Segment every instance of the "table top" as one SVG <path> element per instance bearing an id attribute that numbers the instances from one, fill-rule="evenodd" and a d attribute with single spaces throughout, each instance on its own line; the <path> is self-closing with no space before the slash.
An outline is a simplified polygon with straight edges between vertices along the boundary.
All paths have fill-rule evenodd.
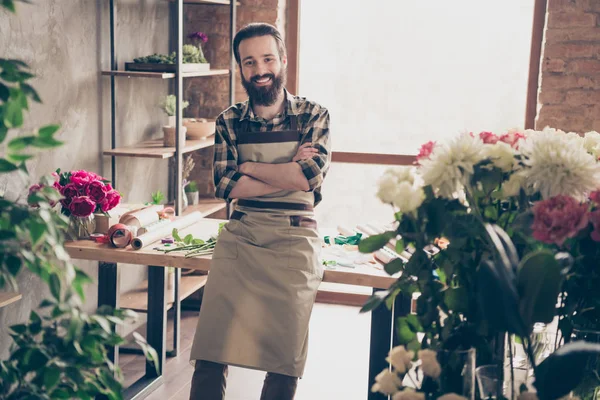
<path id="1" fill-rule="evenodd" d="M 154 249 L 159 245 L 158 241 L 139 250 L 134 250 L 129 246 L 121 249 L 87 240 L 65 242 L 65 248 L 72 258 L 77 259 L 143 265 L 166 266 L 206 271 L 210 271 L 211 255 L 186 258 L 183 252 L 166 253 Z M 325 269 L 323 281 L 328 282 L 385 289 L 396 281 L 396 277 L 389 276 L 382 268 L 381 264 L 356 264 L 354 268 L 340 267 L 333 269 Z M 216 236 L 219 225 L 224 220 L 212 219 L 204 219 L 189 227 L 179 231 L 181 238 L 190 233 L 196 238 L 207 239 L 211 236 Z"/>

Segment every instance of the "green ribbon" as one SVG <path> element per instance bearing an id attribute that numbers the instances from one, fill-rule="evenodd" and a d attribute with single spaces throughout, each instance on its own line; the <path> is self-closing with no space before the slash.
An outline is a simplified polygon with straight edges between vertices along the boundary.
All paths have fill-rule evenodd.
<path id="1" fill-rule="evenodd" d="M 358 245 L 361 239 L 362 235 L 361 233 L 358 233 L 352 236 L 336 236 L 334 239 L 334 243 L 338 245 L 342 245 L 346 244 L 351 245 Z M 326 244 L 331 244 L 331 240 L 330 236 L 326 236 L 325 235 L 324 240 Z"/>

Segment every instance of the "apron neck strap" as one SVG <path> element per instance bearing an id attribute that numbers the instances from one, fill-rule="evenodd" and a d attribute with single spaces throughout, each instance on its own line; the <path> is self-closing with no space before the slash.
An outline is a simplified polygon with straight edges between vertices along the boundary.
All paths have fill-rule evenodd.
<path id="1" fill-rule="evenodd" d="M 290 131 L 298 131 L 298 116 L 296 115 L 290 114 L 288 116 L 290 120 Z M 241 123 L 240 128 L 240 133 L 250 133 L 250 122 L 252 122 L 248 119 L 244 119 Z"/>

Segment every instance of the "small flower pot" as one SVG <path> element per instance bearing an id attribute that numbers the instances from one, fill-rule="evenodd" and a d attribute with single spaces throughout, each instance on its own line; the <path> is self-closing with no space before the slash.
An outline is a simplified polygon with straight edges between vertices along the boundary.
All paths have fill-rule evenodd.
<path id="1" fill-rule="evenodd" d="M 176 132 L 175 126 L 163 126 L 163 132 L 164 134 L 163 143 L 165 147 L 176 147 Z M 180 141 L 182 146 L 185 146 L 185 142 L 186 136 L 185 138 L 186 128 L 181 126 L 180 135 L 181 136 Z"/>
<path id="2" fill-rule="evenodd" d="M 198 119 L 192 118 L 186 118 L 183 120 L 183 124 L 187 129 L 187 133 L 186 135 L 188 139 L 204 139 L 209 136 L 213 135 L 215 132 L 216 123 L 214 119 L 206 119 L 202 118 Z"/>
<path id="3" fill-rule="evenodd" d="M 193 192 L 185 192 L 188 202 L 189 205 L 197 205 L 199 201 L 199 192 L 197 191 Z"/>

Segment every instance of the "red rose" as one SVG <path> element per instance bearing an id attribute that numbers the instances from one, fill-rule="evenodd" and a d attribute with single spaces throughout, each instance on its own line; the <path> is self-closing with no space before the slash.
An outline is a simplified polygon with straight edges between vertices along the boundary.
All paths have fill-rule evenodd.
<path id="1" fill-rule="evenodd" d="M 121 197 L 119 193 L 115 190 L 110 191 L 106 193 L 106 198 L 102 201 L 100 205 L 103 212 L 106 212 L 112 209 L 118 205 L 120 201 Z"/>
<path id="2" fill-rule="evenodd" d="M 102 182 L 98 181 L 94 181 L 86 186 L 86 193 L 94 202 L 99 203 L 105 199 L 106 195 L 105 186 Z"/>
<path id="3" fill-rule="evenodd" d="M 429 141 L 421 146 L 419 153 L 416 157 L 416 163 L 418 164 L 421 159 L 425 158 L 429 158 L 429 157 L 433 150 L 436 144 L 437 143 L 433 141 Z"/>
<path id="4" fill-rule="evenodd" d="M 79 217 L 86 217 L 92 214 L 96 207 L 96 203 L 91 200 L 88 196 L 79 196 L 73 198 L 69 206 L 69 210 L 72 215 Z"/>
<path id="5" fill-rule="evenodd" d="M 593 240 L 597 242 L 600 242 L 600 209 L 589 213 L 589 218 L 592 224 L 594 229 L 591 234 L 592 241 Z"/>
<path id="6" fill-rule="evenodd" d="M 521 140 L 526 138 L 524 134 L 515 132 L 511 133 L 508 133 L 501 136 L 500 136 L 499 140 L 510 145 L 514 148 L 518 150 L 518 142 Z"/>
<path id="7" fill-rule="evenodd" d="M 96 174 L 92 173 L 83 170 L 79 170 L 77 171 L 73 171 L 70 178 L 71 182 L 72 183 L 76 185 L 80 188 L 83 187 L 88 184 L 97 179 L 98 176 Z"/>
<path id="8" fill-rule="evenodd" d="M 485 143 L 483 144 L 494 144 L 498 142 L 499 140 L 498 136 L 491 132 L 481 132 L 479 135 L 480 139 Z"/>
<path id="9" fill-rule="evenodd" d="M 573 237 L 582 229 L 587 226 L 588 222 L 587 204 L 581 204 L 571 196 L 559 195 L 552 198 L 542 201 L 537 202 L 533 207 L 534 221 L 532 225 L 533 233 L 533 237 L 538 240 L 550 244 L 554 243 L 560 247 L 567 238 Z"/>

